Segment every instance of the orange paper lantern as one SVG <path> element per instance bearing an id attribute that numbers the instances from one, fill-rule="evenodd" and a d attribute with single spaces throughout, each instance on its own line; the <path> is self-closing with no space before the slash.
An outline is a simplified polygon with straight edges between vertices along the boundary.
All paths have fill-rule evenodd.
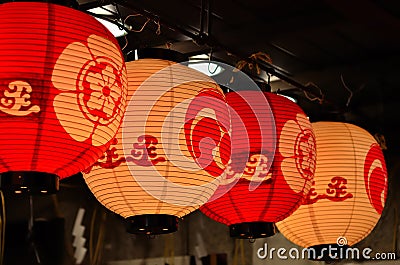
<path id="1" fill-rule="evenodd" d="M 223 92 L 212 79 L 186 66 L 169 61 L 157 59 L 142 59 L 127 63 L 130 103 L 127 109 L 122 127 L 109 151 L 84 176 L 89 188 L 100 202 L 109 209 L 127 219 L 130 225 L 128 231 L 134 233 L 156 234 L 174 232 L 177 228 L 177 219 L 195 210 L 209 199 L 218 185 L 216 178 L 222 174 L 229 159 L 230 151 L 230 139 L 227 130 L 230 120 Z"/>
<path id="2" fill-rule="evenodd" d="M 317 161 L 314 182 L 306 200 L 300 208 L 289 217 L 276 224 L 280 231 L 287 239 L 300 246 L 313 248 L 319 250 L 332 244 L 336 246 L 353 245 L 365 238 L 375 226 L 381 215 L 385 202 L 387 190 L 387 174 L 384 157 L 380 148 L 373 136 L 363 129 L 351 124 L 339 122 L 317 122 L 312 124 L 315 131 L 317 151 Z"/>
<path id="3" fill-rule="evenodd" d="M 104 152 L 115 135 L 121 122 L 126 104 L 126 93 L 127 85 L 125 64 L 117 41 L 107 29 L 94 18 L 82 12 L 63 6 L 46 3 L 24 2 L 13 2 L 0 5 L 1 14 L 0 21 L 0 175 L 0 186 L 2 190 L 9 190 L 19 193 L 26 191 L 33 193 L 50 193 L 58 190 L 58 180 L 65 178 L 80 172 L 95 162 Z"/>

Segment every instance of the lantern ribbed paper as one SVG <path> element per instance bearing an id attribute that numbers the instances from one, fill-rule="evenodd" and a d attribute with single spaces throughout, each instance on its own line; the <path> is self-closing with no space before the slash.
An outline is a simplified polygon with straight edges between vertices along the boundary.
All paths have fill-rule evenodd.
<path id="1" fill-rule="evenodd" d="M 314 184 L 304 204 L 288 218 L 276 224 L 280 231 L 286 238 L 298 245 L 305 247 L 333 244 L 346 245 L 353 245 L 367 236 L 380 218 L 385 203 L 387 188 L 387 173 L 384 159 L 381 149 L 373 137 L 365 130 L 355 125 L 339 122 L 317 122 L 312 124 L 316 135 L 317 160 Z"/>
<path id="2" fill-rule="evenodd" d="M 104 152 L 115 135 L 121 122 L 126 104 L 126 92 L 127 86 L 125 64 L 116 40 L 109 31 L 94 18 L 84 13 L 67 7 L 46 3 L 24 2 L 13 2 L 0 5 L 1 14 L 0 23 L 0 156 L 1 188 L 22 189 L 17 192 L 28 189 L 32 192 L 53 192 L 57 189 L 58 177 L 62 179 L 80 172 L 95 162 Z M 49 181 L 56 185 L 47 190 L 44 184 Z"/>
<path id="3" fill-rule="evenodd" d="M 214 220 L 230 226 L 231 235 L 245 238 L 264 237 L 273 234 L 274 230 L 272 224 L 289 216 L 300 204 L 309 190 L 315 167 L 315 148 L 314 135 L 309 121 L 299 106 L 282 96 L 270 93 L 264 93 L 257 91 L 240 91 L 227 93 L 226 97 L 229 105 L 232 109 L 232 158 L 226 172 L 226 179 L 224 184 L 219 186 L 217 191 L 208 203 L 201 207 L 201 211 Z M 277 142 L 275 151 L 275 138 Z"/>
<path id="4" fill-rule="evenodd" d="M 223 173 L 230 156 L 230 138 L 228 131 L 230 119 L 223 92 L 212 79 L 186 66 L 169 61 L 157 59 L 141 59 L 127 63 L 129 87 L 128 92 L 130 100 L 122 127 L 115 139 L 115 143 L 103 158 L 93 166 L 84 177 L 90 189 L 99 201 L 109 209 L 128 219 L 131 223 L 130 232 L 137 233 L 157 234 L 171 232 L 176 230 L 175 220 L 193 211 L 208 200 L 218 185 L 216 178 Z"/>

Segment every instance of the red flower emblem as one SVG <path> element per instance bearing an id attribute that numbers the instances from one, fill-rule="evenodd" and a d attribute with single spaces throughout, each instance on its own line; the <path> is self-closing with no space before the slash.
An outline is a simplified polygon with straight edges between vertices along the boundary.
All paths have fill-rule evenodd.
<path id="1" fill-rule="evenodd" d="M 73 42 L 66 47 L 57 60 L 52 75 L 52 84 L 62 92 L 54 98 L 54 107 L 57 117 L 64 128 L 74 140 L 81 142 L 85 141 L 90 138 L 94 146 L 99 146 L 104 144 L 104 139 L 110 135 L 114 136 L 121 121 L 126 104 L 127 82 L 125 65 L 119 49 L 110 41 L 102 37 L 95 35 L 90 35 L 87 41 L 87 45 L 80 42 Z M 76 129 L 77 119 L 82 126 Z M 76 78 L 65 78 L 66 73 Z M 75 117 L 71 122 L 71 116 Z"/>

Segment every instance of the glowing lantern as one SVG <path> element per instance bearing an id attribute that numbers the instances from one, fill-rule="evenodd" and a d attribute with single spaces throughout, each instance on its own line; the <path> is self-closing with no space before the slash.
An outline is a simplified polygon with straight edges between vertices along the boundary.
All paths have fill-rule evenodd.
<path id="1" fill-rule="evenodd" d="M 178 218 L 192 212 L 209 199 L 219 184 L 216 178 L 222 174 L 229 159 L 230 151 L 230 137 L 225 128 L 229 128 L 230 121 L 225 99 L 222 91 L 212 79 L 186 66 L 162 59 L 141 59 L 127 63 L 129 89 L 128 94 L 129 102 L 122 126 L 114 142 L 103 158 L 84 174 L 85 181 L 98 200 L 107 208 L 127 219 L 129 224 L 128 232 L 134 233 L 155 234 L 168 233 L 176 231 Z"/>
<path id="2" fill-rule="evenodd" d="M 274 223 L 284 219 L 297 209 L 308 192 L 315 168 L 315 148 L 314 135 L 309 121 L 304 113 L 298 105 L 282 96 L 270 93 L 263 93 L 256 91 L 227 92 L 226 98 L 229 105 L 232 109 L 232 157 L 226 171 L 226 179 L 219 187 L 213 198 L 208 203 L 201 207 L 201 211 L 211 218 L 230 227 L 230 233 L 232 237 L 253 238 L 270 236 L 274 234 Z M 275 138 L 277 143 L 275 148 Z"/>
<path id="3" fill-rule="evenodd" d="M 33 193 L 50 193 L 58 191 L 58 180 L 80 172 L 95 162 L 104 152 L 115 135 L 122 120 L 123 112 L 126 106 L 126 92 L 127 86 L 125 64 L 117 42 L 110 32 L 91 16 L 67 7 L 46 3 L 22 2 L 13 2 L 0 5 L 1 14 L 0 21 L 0 133 L 0 169 L 1 189 L 14 191 L 18 193 L 26 191 Z"/>
<path id="4" fill-rule="evenodd" d="M 287 239 L 303 247 L 311 247 L 318 251 L 330 245 L 340 246 L 353 245 L 367 236 L 380 218 L 385 203 L 387 188 L 387 173 L 383 154 L 379 146 L 373 137 L 368 132 L 361 128 L 351 124 L 339 122 L 317 122 L 312 124 L 316 135 L 317 157 L 316 171 L 313 185 L 303 205 L 288 218 L 276 224 L 280 231 Z"/>

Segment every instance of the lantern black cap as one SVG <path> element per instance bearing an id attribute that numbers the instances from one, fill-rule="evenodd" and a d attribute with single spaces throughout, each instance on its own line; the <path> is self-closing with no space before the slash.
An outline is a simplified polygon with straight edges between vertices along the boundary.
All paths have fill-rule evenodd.
<path id="1" fill-rule="evenodd" d="M 20 194 L 41 195 L 52 194 L 56 193 L 59 189 L 59 178 L 57 175 L 43 172 L 27 171 L 9 171 L 0 174 L 0 188 L 3 192 L 8 193 Z"/>
<path id="2" fill-rule="evenodd" d="M 319 261 L 331 262 L 334 261 L 339 261 L 343 259 L 347 259 L 347 258 L 346 256 L 350 253 L 346 250 L 350 247 L 347 245 L 343 245 L 343 246 L 336 244 L 320 244 L 322 245 L 318 245 L 312 246 L 307 248 L 308 256 L 308 260 Z M 358 258 L 356 257 L 348 257 L 349 258 Z"/>
<path id="3" fill-rule="evenodd" d="M 243 239 L 251 239 L 269 237 L 275 234 L 275 227 L 274 223 L 268 222 L 243 222 L 245 223 L 240 223 L 231 225 L 229 226 L 230 232 L 230 236 L 233 237 Z"/>
<path id="4" fill-rule="evenodd" d="M 168 49 L 158 48 L 143 48 L 137 50 L 136 54 L 139 60 L 140 59 L 160 59 L 172 61 L 178 63 L 188 61 L 188 57 L 180 52 Z M 126 61 L 131 61 L 135 60 L 135 53 L 136 52 L 132 51 L 127 53 L 126 58 L 127 56 Z"/>
<path id="5" fill-rule="evenodd" d="M 176 232 L 178 228 L 178 219 L 176 216 L 163 214 L 147 214 L 143 215 L 139 215 L 126 218 L 127 224 L 127 233 L 149 235 L 166 234 Z"/>

